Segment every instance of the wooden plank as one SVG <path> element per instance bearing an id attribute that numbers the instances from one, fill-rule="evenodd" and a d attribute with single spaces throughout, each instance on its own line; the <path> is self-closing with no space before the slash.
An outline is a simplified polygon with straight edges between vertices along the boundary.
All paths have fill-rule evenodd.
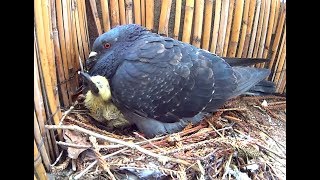
<path id="1" fill-rule="evenodd" d="M 200 48 L 201 42 L 202 28 L 203 20 L 204 4 L 204 0 L 196 0 L 195 3 L 195 18 L 193 26 L 193 33 L 192 44 L 197 47 Z"/>
<path id="2" fill-rule="evenodd" d="M 223 50 L 223 56 L 226 57 L 227 55 L 229 43 L 231 31 L 232 21 L 233 17 L 234 5 L 234 1 L 236 0 L 230 0 L 229 7 L 228 16 L 227 25 L 226 34 Z"/>
<path id="3" fill-rule="evenodd" d="M 159 24 L 158 33 L 161 34 L 168 36 L 168 27 L 169 19 L 170 15 L 171 7 L 172 0 L 162 0 L 161 9 L 160 13 Z"/>
<path id="4" fill-rule="evenodd" d="M 248 16 L 248 24 L 246 32 L 245 40 L 242 54 L 241 58 L 242 57 L 247 57 L 248 53 L 249 46 L 251 35 L 253 23 L 255 11 L 256 4 L 256 0 L 250 0 L 250 4 Z"/>
<path id="5" fill-rule="evenodd" d="M 213 53 L 215 53 L 216 49 L 217 40 L 219 27 L 220 23 L 221 6 L 221 0 L 216 0 L 215 8 L 214 19 L 214 23 L 212 35 L 210 51 Z"/>
<path id="6" fill-rule="evenodd" d="M 134 4 L 133 3 L 134 7 L 134 14 L 135 24 L 137 24 L 141 25 L 141 7 L 140 0 L 133 0 Z"/>
<path id="7" fill-rule="evenodd" d="M 174 29 L 173 38 L 177 40 L 179 39 L 180 24 L 181 16 L 181 9 L 182 5 L 181 2 L 182 4 L 181 0 L 176 0 L 175 14 L 175 18 Z"/>
<path id="8" fill-rule="evenodd" d="M 103 28 L 104 32 L 106 32 L 110 30 L 110 24 L 109 9 L 108 1 L 106 0 L 100 0 L 102 15 Z"/>
<path id="9" fill-rule="evenodd" d="M 115 27 L 116 26 L 120 25 L 119 11 L 119 7 L 118 0 L 110 0 L 109 2 L 111 14 L 111 28 Z"/>
<path id="10" fill-rule="evenodd" d="M 261 7 L 261 0 L 257 0 L 256 7 L 256 9 L 254 19 L 253 28 L 252 30 L 250 43 L 248 51 L 247 57 L 250 58 L 253 56 L 253 52 L 256 38 L 258 25 L 259 16 Z"/>
<path id="11" fill-rule="evenodd" d="M 222 0 L 221 14 L 220 25 L 218 35 L 218 39 L 216 49 L 216 54 L 220 56 L 222 56 L 223 52 L 224 43 L 226 34 L 227 26 L 228 14 L 229 4 L 229 0 Z"/>
<path id="12" fill-rule="evenodd" d="M 243 13 L 244 0 L 236 0 L 235 9 L 234 19 L 232 29 L 230 43 L 228 50 L 228 56 L 231 57 L 235 57 L 238 43 L 239 39 L 241 24 L 242 17 Z"/>
<path id="13" fill-rule="evenodd" d="M 191 32 L 192 28 L 193 17 L 194 7 L 194 0 L 186 0 L 185 13 L 183 29 L 182 41 L 188 43 L 190 43 Z"/>
<path id="14" fill-rule="evenodd" d="M 248 22 L 249 13 L 250 3 L 251 1 L 250 0 L 246 0 L 245 2 L 243 14 L 242 24 L 242 28 L 241 32 L 240 39 L 239 43 L 236 57 L 241 57 L 243 52 L 244 46 L 245 41 L 246 37 Z"/>
<path id="15" fill-rule="evenodd" d="M 151 30 L 151 32 L 154 28 L 154 1 L 152 0 L 147 0 L 146 3 L 146 25 L 147 29 Z"/>
<path id="16" fill-rule="evenodd" d="M 213 7 L 213 0 L 206 0 L 205 5 L 205 9 L 204 26 L 202 42 L 202 49 L 209 50 L 210 37 L 211 33 L 210 34 L 211 30 L 212 13 Z"/>

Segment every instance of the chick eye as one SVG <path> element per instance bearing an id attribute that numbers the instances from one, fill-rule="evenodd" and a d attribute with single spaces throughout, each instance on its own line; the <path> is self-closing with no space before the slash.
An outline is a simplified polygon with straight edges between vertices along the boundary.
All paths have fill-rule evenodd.
<path id="1" fill-rule="evenodd" d="M 111 44 L 109 43 L 105 43 L 104 46 L 105 49 L 107 49 L 111 47 Z"/>

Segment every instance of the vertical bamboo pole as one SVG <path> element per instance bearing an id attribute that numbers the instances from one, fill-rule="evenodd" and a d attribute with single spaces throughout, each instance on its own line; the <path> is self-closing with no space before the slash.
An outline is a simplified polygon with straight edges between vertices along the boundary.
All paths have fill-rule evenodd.
<path id="1" fill-rule="evenodd" d="M 161 34 L 166 34 L 164 35 L 168 36 L 168 27 L 169 19 L 170 15 L 171 7 L 172 0 L 162 0 L 161 10 L 160 15 L 159 24 L 158 33 Z"/>
<path id="2" fill-rule="evenodd" d="M 126 14 L 125 7 L 126 9 L 125 4 L 125 0 L 119 0 L 119 4 L 118 2 L 119 6 L 120 20 L 121 25 L 127 24 L 126 23 Z"/>
<path id="3" fill-rule="evenodd" d="M 286 12 L 286 6 L 284 6 L 281 11 L 280 20 L 279 18 L 278 26 L 275 37 L 273 43 L 271 51 L 271 59 L 269 65 L 269 67 L 267 68 L 271 69 L 273 65 L 274 59 L 275 61 L 275 55 L 276 57 L 278 47 L 280 40 L 283 28 L 285 26 Z"/>
<path id="4" fill-rule="evenodd" d="M 36 171 L 38 178 L 39 176 L 39 180 L 47 180 L 48 178 L 46 172 L 42 163 L 42 160 L 37 147 L 35 140 L 34 141 L 34 165 L 35 173 Z"/>
<path id="5" fill-rule="evenodd" d="M 213 4 L 213 0 L 206 0 L 205 5 L 205 9 L 204 26 L 202 42 L 202 49 L 209 50 L 210 37 L 211 27 L 212 16 Z"/>
<path id="6" fill-rule="evenodd" d="M 38 145 L 43 162 L 47 171 L 50 172 L 51 170 L 50 165 L 50 161 L 49 157 L 45 148 L 45 146 L 43 146 L 43 143 L 45 140 L 41 134 L 39 127 L 40 129 L 38 122 L 35 111 L 34 112 L 34 137 L 37 145 Z"/>
<path id="7" fill-rule="evenodd" d="M 249 12 L 250 2 L 251 2 L 250 0 L 246 0 L 245 2 L 243 14 L 242 27 L 240 38 L 239 45 L 236 57 L 241 57 L 243 50 L 246 37 L 248 21 Z"/>
<path id="8" fill-rule="evenodd" d="M 196 18 L 193 25 L 194 32 L 193 33 L 192 44 L 197 47 L 200 48 L 201 41 L 202 29 L 203 18 L 204 4 L 204 0 L 196 0 L 195 5 L 195 16 Z"/>
<path id="9" fill-rule="evenodd" d="M 96 1 L 94 0 L 89 0 L 92 13 L 95 24 L 96 27 L 99 35 L 103 34 L 102 33 L 101 25 L 100 20 L 98 14 L 98 13 L 96 5 Z"/>
<path id="10" fill-rule="evenodd" d="M 83 42 L 81 35 L 80 28 L 79 20 L 78 9 L 77 1 L 76 0 L 72 0 L 72 15 L 74 23 L 74 29 L 73 27 L 74 33 L 74 39 L 75 43 L 77 46 L 75 48 L 77 53 L 76 54 L 75 60 L 76 68 L 79 69 L 80 69 L 80 64 L 78 60 L 80 55 L 81 60 L 82 59 L 84 58 L 84 50 L 82 42 Z M 77 81 L 78 83 L 78 78 Z M 76 77 L 78 77 L 77 75 Z"/>
<path id="11" fill-rule="evenodd" d="M 108 1 L 106 0 L 100 0 L 101 5 L 102 17 L 103 26 L 104 32 L 106 32 L 110 30 L 110 23 L 109 12 L 109 8 Z M 119 0 L 122 1 L 124 0 Z"/>
<path id="12" fill-rule="evenodd" d="M 210 50 L 213 54 L 214 52 L 215 54 L 217 41 L 219 26 L 220 22 L 221 6 L 221 0 L 216 0 L 216 3 L 214 17 L 214 24 L 213 29 L 211 42 L 211 46 Z"/>
<path id="13" fill-rule="evenodd" d="M 173 36 L 174 39 L 178 40 L 179 38 L 180 23 L 181 17 L 181 10 L 182 4 L 181 0 L 176 0 L 175 15 L 174 31 Z"/>
<path id="14" fill-rule="evenodd" d="M 241 57 L 247 57 L 249 46 L 250 39 L 251 35 L 252 28 L 254 16 L 256 4 L 256 0 L 250 0 L 249 10 L 248 17 L 248 24 L 246 32 L 244 45 L 242 55 Z"/>
<path id="15" fill-rule="evenodd" d="M 257 31 L 259 17 L 261 6 L 261 0 L 257 0 L 257 4 L 256 8 L 255 17 L 253 25 L 253 29 L 252 30 L 250 43 L 248 51 L 247 57 L 251 58 L 253 55 L 254 44 L 256 39 Z"/>
<path id="16" fill-rule="evenodd" d="M 229 7 L 228 16 L 227 25 L 226 34 L 223 50 L 223 56 L 226 57 L 227 55 L 229 43 L 230 38 L 231 28 L 233 16 L 234 6 L 234 1 L 236 0 L 230 0 Z"/>
<path id="17" fill-rule="evenodd" d="M 284 43 L 283 48 L 281 52 L 281 54 L 279 54 L 278 63 L 277 62 L 278 66 L 275 70 L 275 72 L 273 80 L 275 84 L 278 84 L 279 79 L 281 72 L 281 71 L 283 67 L 286 56 L 286 41 L 284 38 Z"/>
<path id="18" fill-rule="evenodd" d="M 264 16 L 266 1 L 268 0 L 261 0 L 261 7 L 258 25 L 258 27 L 256 39 L 253 52 L 253 57 L 257 57 L 258 55 L 259 45 L 261 40 L 262 28 L 264 21 Z"/>
<path id="19" fill-rule="evenodd" d="M 185 13 L 184 23 L 183 30 L 182 41 L 188 43 L 190 43 L 191 31 L 193 18 L 194 4 L 194 0 L 186 0 Z"/>
<path id="20" fill-rule="evenodd" d="M 275 21 L 274 26 L 272 32 L 272 34 L 275 34 L 276 33 L 277 23 L 280 21 L 278 21 L 281 10 L 281 5 L 279 4 L 281 4 L 280 0 L 275 0 L 276 4 L 275 11 L 275 20 L 274 18 Z"/>
<path id="21" fill-rule="evenodd" d="M 230 57 L 235 57 L 238 43 L 240 31 L 241 26 L 241 22 L 243 13 L 243 10 L 244 0 L 236 0 L 235 8 L 235 12 L 233 24 L 231 35 L 230 46 L 229 44 L 228 55 Z"/>
<path id="22" fill-rule="evenodd" d="M 146 25 L 147 29 L 152 30 L 154 29 L 154 1 L 152 0 L 147 0 L 146 3 Z"/>
<path id="23" fill-rule="evenodd" d="M 266 4 L 265 9 L 264 17 L 262 29 L 261 38 L 259 46 L 258 57 L 261 58 L 263 57 L 263 52 L 265 47 L 266 41 L 266 37 L 267 33 L 268 23 L 270 20 L 269 21 L 270 10 L 271 0 L 266 0 Z M 262 66 L 262 63 L 259 64 L 255 66 L 260 67 Z"/>
<path id="24" fill-rule="evenodd" d="M 272 81 L 274 81 L 275 73 L 276 75 L 279 63 L 281 56 L 281 55 L 283 52 L 284 47 L 286 38 L 286 31 L 284 30 L 282 39 L 279 47 L 277 50 L 277 59 L 274 64 L 275 65 L 272 65 L 273 68 L 271 69 L 273 73 L 271 80 L 272 78 Z"/>
<path id="25" fill-rule="evenodd" d="M 72 49 L 71 47 L 72 53 L 72 63 L 74 68 L 72 70 L 73 79 L 72 80 L 74 83 L 75 84 L 74 89 L 72 93 L 72 96 L 76 91 L 77 87 L 79 86 L 78 81 L 78 76 L 77 72 L 80 68 L 79 61 L 79 54 L 77 36 L 76 27 L 74 14 L 75 8 L 74 4 L 74 0 L 70 0 L 69 3 L 68 10 L 70 18 L 71 33 L 71 37 Z"/>
<path id="26" fill-rule="evenodd" d="M 228 14 L 229 4 L 229 0 L 222 0 L 221 15 L 219 31 L 218 35 L 218 39 L 216 49 L 216 54 L 220 56 L 222 56 L 223 52 L 224 43 L 226 34 L 227 26 Z"/>
<path id="27" fill-rule="evenodd" d="M 85 10 L 84 4 L 82 0 L 77 0 L 78 9 L 79 17 L 79 23 L 81 35 L 81 37 L 83 45 L 84 51 L 83 64 L 85 64 L 85 60 L 88 58 L 89 52 L 89 43 L 88 39 L 89 39 L 87 36 L 86 29 L 88 29 L 85 18 L 83 17 L 86 15 Z M 110 24 L 108 22 L 109 26 L 110 28 Z"/>
<path id="28" fill-rule="evenodd" d="M 284 88 L 286 80 L 286 60 L 284 60 L 284 62 L 280 75 L 279 80 L 276 87 L 276 92 L 281 93 L 282 93 L 282 89 Z"/>
<path id="29" fill-rule="evenodd" d="M 109 1 L 110 3 L 111 19 L 111 28 L 112 28 L 120 24 L 119 13 L 119 7 L 118 0 L 111 0 Z"/>
<path id="30" fill-rule="evenodd" d="M 133 0 L 134 4 L 134 14 L 135 24 L 140 24 L 141 26 L 141 7 L 140 0 Z"/>
<path id="31" fill-rule="evenodd" d="M 146 0 L 141 0 L 141 25 L 144 26 L 146 25 L 146 3 L 145 5 L 146 1 L 145 3 Z"/>
<path id="32" fill-rule="evenodd" d="M 132 6 L 133 8 L 132 4 L 132 0 L 127 0 L 125 1 L 126 7 L 126 21 L 128 24 L 132 24 L 133 22 L 133 15 L 132 8 L 133 10 Z"/>

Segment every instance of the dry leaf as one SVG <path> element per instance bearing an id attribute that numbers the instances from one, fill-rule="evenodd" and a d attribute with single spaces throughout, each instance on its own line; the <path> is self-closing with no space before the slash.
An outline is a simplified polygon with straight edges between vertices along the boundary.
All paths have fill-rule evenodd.
<path id="1" fill-rule="evenodd" d="M 84 136 L 80 133 L 75 131 L 69 130 L 65 130 L 63 135 L 66 142 L 69 143 L 80 145 L 91 145 L 87 140 L 86 136 Z M 81 153 L 87 149 L 89 148 L 76 148 L 68 147 L 67 151 L 68 153 L 68 157 L 72 158 L 73 159 L 77 159 L 80 153 Z"/>

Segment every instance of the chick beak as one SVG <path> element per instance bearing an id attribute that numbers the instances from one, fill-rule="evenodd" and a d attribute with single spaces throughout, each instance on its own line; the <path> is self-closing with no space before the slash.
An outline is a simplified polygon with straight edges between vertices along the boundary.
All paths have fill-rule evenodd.
<path id="1" fill-rule="evenodd" d="M 82 78 L 85 83 L 87 83 L 88 86 L 91 91 L 94 95 L 98 95 L 99 91 L 99 90 L 95 83 L 91 80 L 91 76 L 87 73 L 80 71 L 78 71 L 78 73 Z"/>

